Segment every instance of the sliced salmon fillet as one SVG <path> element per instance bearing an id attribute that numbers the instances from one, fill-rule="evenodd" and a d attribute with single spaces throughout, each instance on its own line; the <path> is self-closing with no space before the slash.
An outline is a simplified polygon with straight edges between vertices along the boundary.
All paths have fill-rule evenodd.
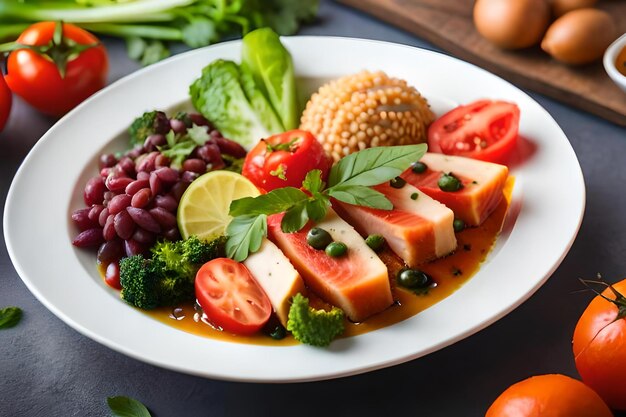
<path id="1" fill-rule="evenodd" d="M 392 306 L 393 300 L 386 266 L 366 244 L 361 236 L 347 223 L 338 216 L 333 210 L 329 210 L 325 219 L 316 225 L 330 233 L 334 240 L 345 243 L 348 248 L 347 254 L 337 258 L 328 256 L 323 250 L 317 250 L 308 245 L 306 236 L 311 227 L 310 223 L 301 231 L 294 233 L 282 233 L 280 226 L 283 214 L 272 215 L 268 219 L 268 236 L 285 254 L 301 275 L 309 289 L 325 301 L 342 309 L 351 321 L 359 322 Z"/>
<path id="2" fill-rule="evenodd" d="M 427 153 L 420 159 L 429 168 L 423 173 L 415 173 L 409 168 L 400 176 L 421 191 L 450 208 L 454 213 L 456 217 L 464 221 L 468 226 L 478 226 L 493 212 L 503 197 L 503 191 L 508 175 L 508 170 L 507 166 L 462 157 L 431 153 Z M 437 183 L 443 173 L 451 173 L 462 181 L 463 186 L 461 190 L 452 192 L 440 190 Z"/>
<path id="3" fill-rule="evenodd" d="M 401 188 L 393 188 L 387 183 L 372 187 L 386 196 L 395 207 L 391 210 L 381 210 L 352 205 L 334 200 L 333 205 L 339 215 L 364 235 L 379 234 L 383 236 L 392 250 L 410 267 L 414 267 L 425 262 L 447 255 L 456 249 L 456 240 L 453 227 L 454 215 L 450 209 L 438 202 L 408 183 Z"/>

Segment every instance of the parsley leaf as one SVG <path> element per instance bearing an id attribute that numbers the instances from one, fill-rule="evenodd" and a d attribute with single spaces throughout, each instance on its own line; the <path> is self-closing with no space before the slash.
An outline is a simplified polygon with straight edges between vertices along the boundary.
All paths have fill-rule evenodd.
<path id="1" fill-rule="evenodd" d="M 388 181 L 398 176 L 409 167 L 411 163 L 421 158 L 426 151 L 427 147 L 424 143 L 416 145 L 412 145 L 368 148 L 358 152 L 349 155 L 343 158 L 331 168 L 328 183 L 329 187 L 344 185 L 349 185 L 372 186 Z"/>
<path id="2" fill-rule="evenodd" d="M 168 149 L 159 148 L 162 154 L 170 159 L 172 168 L 180 169 L 182 166 L 182 164 L 193 151 L 197 147 L 196 143 L 191 140 L 184 140 L 174 144 Z"/>
<path id="3" fill-rule="evenodd" d="M 385 196 L 385 195 L 371 188 L 359 185 L 346 185 L 342 186 L 339 186 L 329 189 L 329 195 L 341 201 L 349 204 L 385 210 L 389 210 L 393 209 L 393 205 Z"/>
<path id="4" fill-rule="evenodd" d="M 21 319 L 22 315 L 22 310 L 17 307 L 7 307 L 0 310 L 0 329 L 4 329 L 11 328 L 17 325 Z"/>
<path id="5" fill-rule="evenodd" d="M 253 253 L 259 250 L 262 242 L 263 238 L 267 236 L 267 216 L 263 214 L 257 215 L 236 216 L 229 224 L 226 230 L 226 234 L 228 237 L 226 244 L 226 255 L 230 258 L 240 262 L 246 259 L 249 253 Z"/>
<path id="6" fill-rule="evenodd" d="M 266 194 L 261 195 L 257 197 L 246 197 L 241 199 L 235 200 L 231 202 L 229 214 L 234 217 L 245 215 L 273 214 L 282 212 L 287 210 L 296 204 L 301 201 L 307 200 L 308 196 L 302 191 L 293 187 L 285 187 L 283 188 L 278 188 Z"/>
<path id="7" fill-rule="evenodd" d="M 308 172 L 302 184 L 303 188 L 304 188 L 314 194 L 320 192 L 324 189 L 325 185 L 321 178 L 322 173 L 320 169 L 315 169 Z"/>
<path id="8" fill-rule="evenodd" d="M 107 403 L 114 416 L 121 417 L 151 417 L 151 415 L 147 408 L 140 402 L 130 397 L 116 396 L 116 397 L 107 397 Z"/>
<path id="9" fill-rule="evenodd" d="M 307 212 L 307 202 L 308 201 L 304 200 L 297 203 L 287 210 L 281 222 L 281 230 L 285 233 L 291 233 L 296 232 L 300 230 L 305 226 L 309 219 L 309 216 Z"/>
<path id="10" fill-rule="evenodd" d="M 306 206 L 306 210 L 309 218 L 315 222 L 318 222 L 324 219 L 331 204 L 329 199 L 326 195 L 317 193 L 314 197 L 307 202 Z"/>

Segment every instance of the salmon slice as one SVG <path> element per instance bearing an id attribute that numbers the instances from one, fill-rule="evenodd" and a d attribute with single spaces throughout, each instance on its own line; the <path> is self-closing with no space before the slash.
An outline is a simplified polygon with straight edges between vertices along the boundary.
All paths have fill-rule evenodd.
<path id="1" fill-rule="evenodd" d="M 292 265 L 289 260 L 277 246 L 267 239 L 264 239 L 259 250 L 249 255 L 243 263 L 249 270 L 254 278 L 264 291 L 268 297 L 277 316 L 282 324 L 286 327 L 292 297 L 299 293 L 305 294 L 305 288 L 304 283 L 300 275 Z"/>
<path id="2" fill-rule="evenodd" d="M 503 197 L 503 191 L 508 175 L 508 170 L 507 166 L 462 157 L 431 153 L 427 153 L 420 159 L 429 168 L 423 173 L 414 173 L 410 168 L 400 176 L 406 181 L 434 199 L 442 203 L 451 209 L 457 218 L 462 219 L 468 226 L 478 226 L 494 211 Z M 451 173 L 462 181 L 463 186 L 461 190 L 452 192 L 448 191 L 443 191 L 438 187 L 437 182 L 443 173 Z"/>
<path id="3" fill-rule="evenodd" d="M 353 226 L 364 235 L 379 234 L 383 236 L 392 250 L 410 267 L 414 267 L 425 262 L 447 255 L 456 249 L 456 239 L 453 226 L 454 214 L 450 209 L 438 202 L 408 183 L 399 189 L 391 187 L 388 183 L 372 187 L 386 196 L 395 207 L 391 210 L 381 210 L 352 205 L 334 200 L 333 205 L 340 216 Z"/>
<path id="4" fill-rule="evenodd" d="M 311 227 L 310 223 L 301 231 L 294 233 L 282 233 L 280 226 L 283 214 L 272 215 L 268 219 L 268 236 L 287 256 L 301 275 L 308 287 L 325 301 L 342 309 L 351 321 L 359 322 L 390 307 L 393 302 L 386 266 L 366 244 L 361 236 L 347 223 L 338 216 L 333 210 L 329 210 L 326 218 L 315 226 L 326 230 L 332 236 L 333 240 L 345 243 L 348 248 L 347 254 L 341 257 L 330 257 L 322 250 L 317 250 L 308 245 L 306 236 Z"/>

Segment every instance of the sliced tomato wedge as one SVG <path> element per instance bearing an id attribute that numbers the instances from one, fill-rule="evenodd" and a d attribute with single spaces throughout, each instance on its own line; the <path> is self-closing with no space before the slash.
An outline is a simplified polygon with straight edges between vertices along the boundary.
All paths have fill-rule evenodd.
<path id="1" fill-rule="evenodd" d="M 480 100 L 470 104 L 460 106 L 445 114 L 431 124 L 428 133 L 428 139 L 429 151 L 451 155 L 463 156 L 491 162 L 504 162 L 514 148 L 518 138 L 520 111 L 516 104 L 502 101 Z"/>
<path id="2" fill-rule="evenodd" d="M 201 267 L 196 275 L 195 286 L 196 299 L 211 322 L 225 331 L 242 335 L 252 334 L 260 330 L 269 319 L 272 312 L 272 307 L 269 299 L 262 289 L 256 282 L 248 270 L 243 264 L 227 258 L 218 258 L 208 262 Z"/>

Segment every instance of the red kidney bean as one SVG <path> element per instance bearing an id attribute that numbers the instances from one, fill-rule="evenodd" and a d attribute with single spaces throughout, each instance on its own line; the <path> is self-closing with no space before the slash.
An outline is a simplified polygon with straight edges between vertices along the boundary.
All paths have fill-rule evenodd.
<path id="1" fill-rule="evenodd" d="M 162 134 L 155 134 L 148 136 L 147 140 L 149 140 L 152 145 L 157 146 L 162 146 L 166 144 L 166 137 Z"/>
<path id="2" fill-rule="evenodd" d="M 112 174 L 107 177 L 107 179 L 105 182 L 107 187 L 110 191 L 118 193 L 123 192 L 128 185 L 134 181 L 132 178 L 126 177 L 117 177 Z"/>
<path id="3" fill-rule="evenodd" d="M 155 160 L 159 153 L 155 151 L 149 153 L 139 161 L 138 160 L 136 168 L 137 172 L 143 171 L 150 172 L 155 169 Z"/>
<path id="4" fill-rule="evenodd" d="M 142 208 L 146 206 L 150 202 L 152 195 L 150 188 L 143 188 L 133 195 L 130 205 L 136 208 Z"/>
<path id="5" fill-rule="evenodd" d="M 159 154 L 155 159 L 155 166 L 158 168 L 165 167 L 169 167 L 171 163 L 170 159 L 166 156 L 162 154 Z"/>
<path id="6" fill-rule="evenodd" d="M 105 274 L 105 280 L 106 284 L 115 289 L 120 290 L 122 289 L 120 282 L 120 274 L 119 261 L 116 261 L 109 263 L 106 269 Z"/>
<path id="7" fill-rule="evenodd" d="M 97 222 L 95 222 L 88 216 L 92 208 L 81 208 L 83 209 L 78 209 L 73 212 L 71 216 L 72 219 L 81 231 L 84 231 L 88 229 L 93 228 L 97 226 Z"/>
<path id="8" fill-rule="evenodd" d="M 126 156 L 121 159 L 118 163 L 119 168 L 122 170 L 129 176 L 135 176 L 136 174 L 135 169 L 135 165 L 131 158 L 130 158 Z"/>
<path id="9" fill-rule="evenodd" d="M 150 246 L 140 242 L 138 242 L 132 239 L 129 239 L 124 242 L 125 251 L 127 256 L 131 256 L 139 254 L 146 254 L 149 250 Z"/>
<path id="10" fill-rule="evenodd" d="M 211 124 L 210 123 L 205 117 L 200 114 L 196 113 L 189 113 L 188 115 L 191 120 L 193 124 L 195 124 L 199 126 L 208 126 L 212 128 Z"/>
<path id="11" fill-rule="evenodd" d="M 100 176 L 104 179 L 105 179 L 113 172 L 113 168 L 111 167 L 105 167 L 100 170 Z"/>
<path id="12" fill-rule="evenodd" d="M 100 169 L 114 166 L 117 162 L 118 162 L 116 157 L 112 154 L 102 154 L 99 159 L 99 167 Z"/>
<path id="13" fill-rule="evenodd" d="M 103 229 L 98 227 L 94 228 L 91 228 L 83 231 L 76 236 L 72 242 L 72 244 L 78 247 L 91 247 L 100 245 L 104 241 L 103 236 Z"/>
<path id="14" fill-rule="evenodd" d="M 129 207 L 128 206 L 127 211 L 135 222 L 141 227 L 151 232 L 158 233 L 162 230 L 158 222 L 151 216 L 149 212 L 141 208 Z"/>
<path id="15" fill-rule="evenodd" d="M 151 190 L 153 195 L 156 195 L 160 193 L 163 187 L 162 186 L 162 182 L 156 174 L 155 172 L 151 172 L 149 179 L 150 189 Z"/>
<path id="16" fill-rule="evenodd" d="M 158 111 L 156 115 L 156 116 L 153 127 L 155 132 L 161 134 L 166 134 L 170 129 L 170 125 L 169 120 L 164 112 L 160 111 Z"/>
<path id="17" fill-rule="evenodd" d="M 110 201 L 107 208 L 108 208 L 109 214 L 114 215 L 118 213 L 123 210 L 131 204 L 132 197 L 126 194 L 119 194 L 114 197 Z"/>
<path id="18" fill-rule="evenodd" d="M 173 227 L 173 228 L 168 229 L 164 232 L 163 233 L 163 237 L 166 239 L 173 241 L 180 239 L 180 235 L 179 231 L 177 227 Z"/>
<path id="19" fill-rule="evenodd" d="M 175 133 L 180 134 L 186 132 L 187 128 L 185 124 L 182 120 L 175 119 L 171 119 L 169 122 L 171 128 Z"/>
<path id="20" fill-rule="evenodd" d="M 116 194 L 114 192 L 110 191 L 106 191 L 104 194 L 104 202 L 109 202 Z"/>
<path id="21" fill-rule="evenodd" d="M 170 191 L 170 193 L 177 203 L 179 203 L 178 202 L 189 185 L 191 181 L 184 181 L 184 178 L 183 181 L 177 182 L 179 183 L 174 184 Z"/>
<path id="22" fill-rule="evenodd" d="M 94 223 L 94 225 L 97 223 L 101 212 L 103 211 L 105 207 L 101 204 L 97 204 L 97 205 L 92 206 L 88 214 L 89 219 Z"/>
<path id="23" fill-rule="evenodd" d="M 222 160 L 219 148 L 215 143 L 211 141 L 202 146 L 198 148 L 198 156 L 208 163 L 212 163 L 214 161 L 218 161 Z"/>
<path id="24" fill-rule="evenodd" d="M 232 156 L 236 158 L 243 158 L 246 154 L 246 150 L 238 143 L 234 141 L 221 137 L 215 137 L 214 140 L 218 147 L 221 152 Z"/>
<path id="25" fill-rule="evenodd" d="M 181 175 L 181 181 L 183 182 L 190 183 L 197 178 L 198 178 L 199 174 L 195 172 L 188 171 L 184 171 Z"/>
<path id="26" fill-rule="evenodd" d="M 149 178 L 149 173 L 147 172 L 142 171 L 137 173 L 137 180 L 148 180 Z"/>
<path id="27" fill-rule="evenodd" d="M 161 229 L 166 229 L 174 227 L 177 223 L 176 216 L 162 207 L 156 207 L 149 210 L 149 212 L 152 216 L 159 224 L 163 228 Z"/>
<path id="28" fill-rule="evenodd" d="M 178 175 L 179 177 L 178 171 L 172 168 L 167 167 L 163 167 L 154 171 L 157 177 L 163 182 L 167 184 L 172 184 L 178 181 Z"/>
<path id="29" fill-rule="evenodd" d="M 155 203 L 157 207 L 161 207 L 167 210 L 167 211 L 174 212 L 177 210 L 178 204 L 176 200 L 172 195 L 167 194 L 165 195 L 157 195 L 155 198 Z"/>
<path id="30" fill-rule="evenodd" d="M 123 210 L 115 215 L 114 220 L 114 225 L 117 235 L 121 238 L 125 240 L 131 238 L 134 232 L 135 228 L 135 223 L 128 213 L 127 211 Z"/>
<path id="31" fill-rule="evenodd" d="M 147 180 L 135 180 L 126 187 L 125 192 L 127 194 L 132 196 L 137 192 L 143 188 L 145 188 L 149 186 L 149 181 Z"/>
<path id="32" fill-rule="evenodd" d="M 101 244 L 98 250 L 97 257 L 98 262 L 103 264 L 107 264 L 111 262 L 117 262 L 123 257 L 125 252 L 122 240 L 115 238 L 115 239 L 105 242 Z"/>
<path id="33" fill-rule="evenodd" d="M 197 173 L 202 174 L 206 172 L 206 163 L 203 159 L 191 158 L 184 161 L 182 165 L 182 171 L 189 171 Z"/>
<path id="34" fill-rule="evenodd" d="M 101 212 L 99 216 L 98 223 L 103 228 L 109 215 L 109 211 L 108 208 L 105 207 Z"/>
<path id="35" fill-rule="evenodd" d="M 138 242 L 142 243 L 151 244 L 156 240 L 156 236 L 155 234 L 144 229 L 139 227 L 137 227 L 132 237 L 132 239 Z"/>
<path id="36" fill-rule="evenodd" d="M 104 194 L 106 190 L 105 183 L 102 178 L 98 176 L 99 177 L 94 177 L 88 180 L 83 192 L 84 201 L 87 206 L 91 206 L 94 204 L 101 204 L 104 198 Z"/>
<path id="37" fill-rule="evenodd" d="M 143 148 L 145 152 L 149 152 L 156 151 L 157 149 L 155 145 L 152 142 L 150 138 L 150 136 L 148 136 L 145 140 L 143 144 Z"/>
<path id="38" fill-rule="evenodd" d="M 102 230 L 102 233 L 105 240 L 108 241 L 112 240 L 117 237 L 117 236 L 114 224 L 114 220 L 115 216 L 111 214 L 107 217 L 107 218 L 104 226 Z"/>
<path id="39" fill-rule="evenodd" d="M 143 154 L 143 145 L 136 145 L 132 150 L 127 153 L 127 156 L 131 158 L 131 159 L 135 159 L 139 157 L 139 156 Z"/>

